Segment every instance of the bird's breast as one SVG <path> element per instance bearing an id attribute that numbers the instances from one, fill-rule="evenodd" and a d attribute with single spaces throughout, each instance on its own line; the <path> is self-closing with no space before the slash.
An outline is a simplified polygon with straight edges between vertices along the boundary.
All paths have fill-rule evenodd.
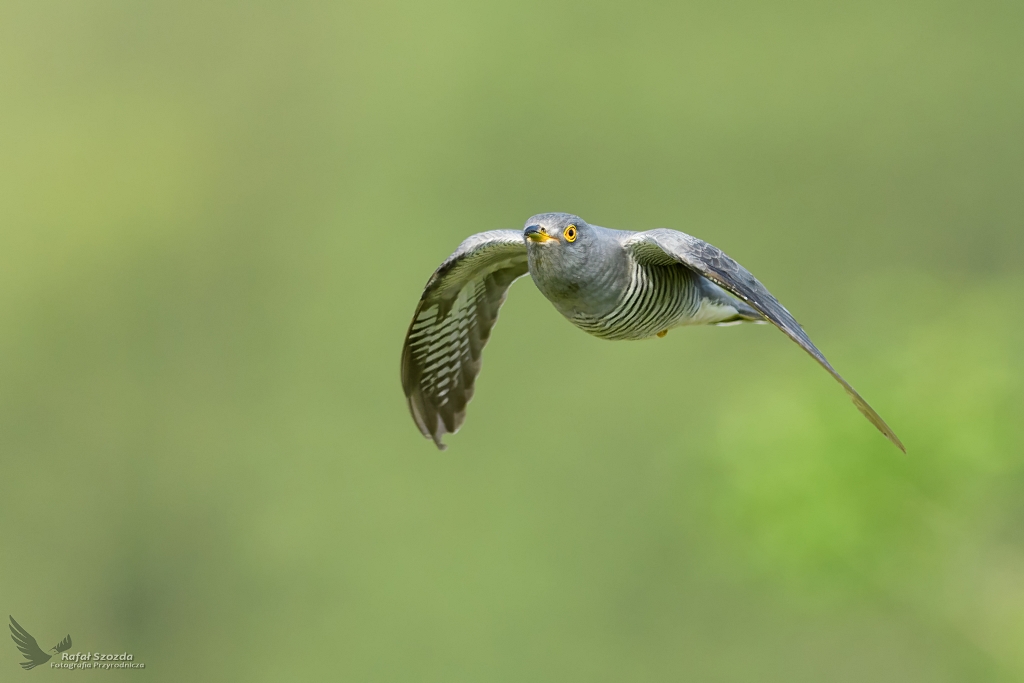
<path id="1" fill-rule="evenodd" d="M 620 299 L 629 279 L 628 266 L 613 256 L 606 258 L 576 258 L 570 259 L 560 258 L 560 254 L 531 256 L 529 263 L 530 272 L 538 288 L 545 296 L 562 314 L 571 319 L 576 315 L 600 316 L 612 310 Z"/>
<path id="2" fill-rule="evenodd" d="M 569 317 L 572 322 L 586 332 L 605 339 L 644 339 L 652 337 L 662 331 L 676 326 L 691 318 L 700 305 L 700 289 L 696 274 L 682 266 L 645 266 L 633 261 L 630 266 L 629 276 L 613 305 L 606 310 L 598 312 L 580 311 Z"/>

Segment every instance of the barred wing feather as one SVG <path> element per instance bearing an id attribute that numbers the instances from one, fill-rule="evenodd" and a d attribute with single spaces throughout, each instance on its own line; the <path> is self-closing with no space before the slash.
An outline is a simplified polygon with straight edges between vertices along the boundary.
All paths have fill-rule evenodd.
<path id="1" fill-rule="evenodd" d="M 480 370 L 482 350 L 488 339 L 510 285 L 528 272 L 526 245 L 521 230 L 497 230 L 477 234 L 467 238 L 453 254 L 441 264 L 428 281 L 409 327 L 402 353 L 401 375 L 403 387 L 411 414 L 421 432 L 443 450 L 442 436 L 446 433 L 455 433 L 464 421 L 466 405 L 473 395 L 475 379 Z"/>

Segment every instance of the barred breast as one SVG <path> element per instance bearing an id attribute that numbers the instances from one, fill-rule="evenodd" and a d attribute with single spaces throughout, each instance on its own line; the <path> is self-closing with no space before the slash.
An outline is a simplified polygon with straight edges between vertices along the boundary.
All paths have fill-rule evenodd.
<path id="1" fill-rule="evenodd" d="M 678 325 L 688 320 L 700 309 L 702 294 L 696 274 L 684 267 L 676 265 L 660 266 L 642 265 L 633 260 L 627 286 L 614 308 L 603 315 L 594 316 L 578 313 L 570 318 L 576 326 L 597 337 L 612 340 L 632 340 L 649 338 L 662 331 Z"/>

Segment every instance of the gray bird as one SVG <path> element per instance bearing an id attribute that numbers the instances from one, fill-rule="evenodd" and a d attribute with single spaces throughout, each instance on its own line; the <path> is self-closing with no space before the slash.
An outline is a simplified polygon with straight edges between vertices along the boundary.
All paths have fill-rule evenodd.
<path id="1" fill-rule="evenodd" d="M 727 325 L 745 322 L 771 322 L 825 368 L 844 388 L 862 414 L 894 444 L 905 452 L 904 446 L 885 422 L 828 362 L 792 316 L 752 274 L 719 249 L 690 235 L 664 228 L 641 232 L 614 230 L 592 225 L 577 216 L 564 213 L 545 213 L 530 217 L 524 230 L 494 230 L 470 236 L 436 270 L 426 284 L 406 337 L 400 365 L 403 387 L 413 419 L 421 432 L 443 450 L 442 435 L 456 432 L 462 424 L 481 364 L 481 355 L 511 283 L 529 272 L 538 288 L 564 317 L 581 329 L 599 338 L 636 340 L 665 335 L 672 327 L 700 324 Z"/>

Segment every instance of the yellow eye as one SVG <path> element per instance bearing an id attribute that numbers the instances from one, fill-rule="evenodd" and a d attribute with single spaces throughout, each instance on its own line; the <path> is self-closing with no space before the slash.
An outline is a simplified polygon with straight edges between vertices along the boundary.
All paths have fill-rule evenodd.
<path id="1" fill-rule="evenodd" d="M 577 237 L 577 229 L 575 225 L 570 224 L 570 225 L 566 227 L 563 234 L 565 238 L 568 242 L 574 242 Z"/>

